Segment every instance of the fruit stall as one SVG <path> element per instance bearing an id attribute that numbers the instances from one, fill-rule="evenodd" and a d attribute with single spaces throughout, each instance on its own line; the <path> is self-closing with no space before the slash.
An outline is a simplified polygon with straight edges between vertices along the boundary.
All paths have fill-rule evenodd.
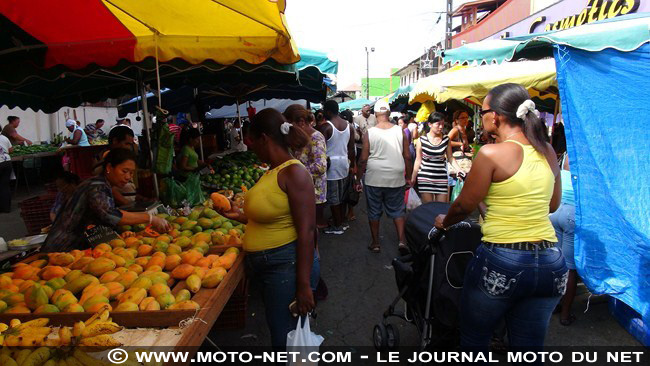
<path id="1" fill-rule="evenodd" d="M 245 225 L 227 219 L 212 209 L 212 201 L 207 201 L 204 206 L 195 207 L 186 215 L 158 214 L 170 223 L 171 229 L 168 233 L 160 234 L 147 227 L 121 227 L 115 239 L 97 245 L 92 249 L 53 253 L 39 253 L 28 257 L 14 265 L 9 272 L 0 274 L 0 345 L 14 347 L 30 345 L 43 347 L 78 346 L 114 347 L 121 345 L 144 347 L 163 344 L 176 347 L 199 347 L 215 323 L 228 323 L 232 325 L 233 320 L 245 319 L 247 288 L 244 267 L 244 253 L 240 252 L 241 240 L 245 233 Z M 21 324 L 35 324 L 39 330 L 30 333 L 29 337 L 14 338 Z M 97 317 L 101 317 L 102 331 L 91 330 Z M 149 337 L 134 336 L 134 332 L 142 332 L 144 327 Z M 85 357 L 76 350 L 65 357 Z M 237 308 L 233 310 L 229 300 L 233 299 L 237 297 Z M 218 319 L 223 315 L 238 319 Z M 77 329 L 85 324 L 86 333 Z M 21 357 L 20 351 L 10 357 Z M 47 325 L 59 328 L 58 333 Z M 217 199 L 216 204 L 224 204 Z"/>

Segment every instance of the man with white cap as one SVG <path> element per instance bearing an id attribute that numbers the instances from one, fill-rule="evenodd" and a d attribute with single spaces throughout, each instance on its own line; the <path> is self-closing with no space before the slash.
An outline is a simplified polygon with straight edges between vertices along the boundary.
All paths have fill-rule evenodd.
<path id="1" fill-rule="evenodd" d="M 384 100 L 378 100 L 374 107 L 377 123 L 375 127 L 369 128 L 362 138 L 363 146 L 357 172 L 357 180 L 356 189 L 361 190 L 360 179 L 364 179 L 365 193 L 367 204 L 367 208 L 372 237 L 372 242 L 367 248 L 375 253 L 380 252 L 379 233 L 379 222 L 384 211 L 394 222 L 399 238 L 398 249 L 402 252 L 407 252 L 404 229 L 405 225 L 405 214 L 404 189 L 407 183 L 405 176 L 410 178 L 412 168 L 408 140 L 402 128 L 390 122 L 390 105 Z"/>
<path id="2" fill-rule="evenodd" d="M 71 133 L 70 138 L 65 138 L 65 142 L 71 145 L 82 146 L 90 146 L 87 136 L 84 130 L 78 125 L 76 121 L 72 119 L 68 119 L 66 122 L 66 127 Z"/>

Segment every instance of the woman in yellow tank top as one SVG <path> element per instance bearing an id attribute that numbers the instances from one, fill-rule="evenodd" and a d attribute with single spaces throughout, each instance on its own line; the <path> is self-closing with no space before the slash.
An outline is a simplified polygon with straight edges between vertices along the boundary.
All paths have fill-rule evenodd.
<path id="1" fill-rule="evenodd" d="M 435 227 L 443 229 L 464 219 L 484 201 L 487 206 L 487 214 L 482 228 L 483 242 L 467 269 L 461 301 L 461 347 L 477 351 L 487 351 L 494 330 L 502 319 L 506 319 L 510 346 L 533 351 L 541 350 L 551 315 L 565 290 L 568 270 L 562 252 L 555 247 L 556 237 L 548 215 L 556 210 L 561 200 L 561 184 L 555 151 L 547 141 L 547 130 L 525 88 L 517 84 L 503 84 L 491 90 L 483 102 L 481 114 L 485 131 L 496 136 L 499 143 L 484 146 L 479 151 L 460 195 L 450 208 L 447 215 L 436 217 Z"/>
<path id="2" fill-rule="evenodd" d="M 287 123 L 281 113 L 271 108 L 260 111 L 251 121 L 250 134 L 251 147 L 261 161 L 269 164 L 270 168 L 252 189 L 246 193 L 243 213 L 234 207 L 231 211 L 221 213 L 226 217 L 247 224 L 243 245 L 248 268 L 254 279 L 261 283 L 266 311 L 266 319 L 270 330 L 273 348 L 282 351 L 286 346 L 287 333 L 296 327 L 296 320 L 289 310 L 289 306 L 295 299 L 297 312 L 304 315 L 315 307 L 312 291 L 318 282 L 319 266 L 314 247 L 315 227 L 315 198 L 312 178 L 308 170 L 289 153 L 289 148 L 298 149 L 307 145 L 309 138 L 304 131 Z"/>

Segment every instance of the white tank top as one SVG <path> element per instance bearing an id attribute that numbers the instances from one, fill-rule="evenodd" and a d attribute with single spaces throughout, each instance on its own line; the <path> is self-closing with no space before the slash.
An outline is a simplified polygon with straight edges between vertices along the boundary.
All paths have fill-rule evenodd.
<path id="1" fill-rule="evenodd" d="M 344 131 L 339 130 L 329 121 L 326 122 L 333 128 L 332 136 L 326 141 L 327 155 L 330 159 L 330 165 L 327 174 L 327 181 L 339 180 L 347 177 L 349 173 L 348 144 L 350 137 L 350 128 L 349 123 Z"/>
<path id="2" fill-rule="evenodd" d="M 398 126 L 394 126 L 388 129 L 383 129 L 376 127 L 370 128 L 368 132 L 370 152 L 365 177 L 365 184 L 375 187 L 395 188 L 404 186 L 406 182 L 404 177 L 405 173 L 405 164 L 403 156 L 403 130 Z"/>

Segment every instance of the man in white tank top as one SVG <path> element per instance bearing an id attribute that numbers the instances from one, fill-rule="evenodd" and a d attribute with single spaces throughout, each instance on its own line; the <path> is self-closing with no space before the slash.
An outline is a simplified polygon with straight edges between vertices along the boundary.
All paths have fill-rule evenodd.
<path id="1" fill-rule="evenodd" d="M 327 122 L 316 128 L 324 135 L 326 140 L 328 161 L 329 161 L 327 175 L 327 202 L 331 208 L 333 220 L 333 225 L 323 230 L 327 234 L 333 234 L 338 235 L 343 234 L 343 218 L 344 214 L 343 207 L 348 190 L 349 181 L 348 177 L 352 171 L 352 177 L 356 170 L 354 140 L 354 133 L 351 131 L 349 122 L 339 117 L 339 108 L 337 102 L 331 100 L 324 103 L 323 108 Z"/>
<path id="2" fill-rule="evenodd" d="M 358 180 L 364 176 L 365 192 L 367 203 L 368 217 L 371 229 L 372 241 L 368 248 L 375 253 L 380 252 L 379 233 L 379 222 L 384 211 L 394 222 L 399 238 L 398 249 L 402 252 L 408 252 L 405 239 L 405 214 L 404 189 L 407 183 L 405 176 L 410 178 L 412 167 L 408 140 L 402 128 L 391 123 L 389 119 L 390 108 L 387 102 L 383 100 L 378 100 L 375 105 L 374 109 L 378 124 L 363 135 L 363 147 L 357 173 Z M 360 184 L 355 187 L 360 190 Z"/>

